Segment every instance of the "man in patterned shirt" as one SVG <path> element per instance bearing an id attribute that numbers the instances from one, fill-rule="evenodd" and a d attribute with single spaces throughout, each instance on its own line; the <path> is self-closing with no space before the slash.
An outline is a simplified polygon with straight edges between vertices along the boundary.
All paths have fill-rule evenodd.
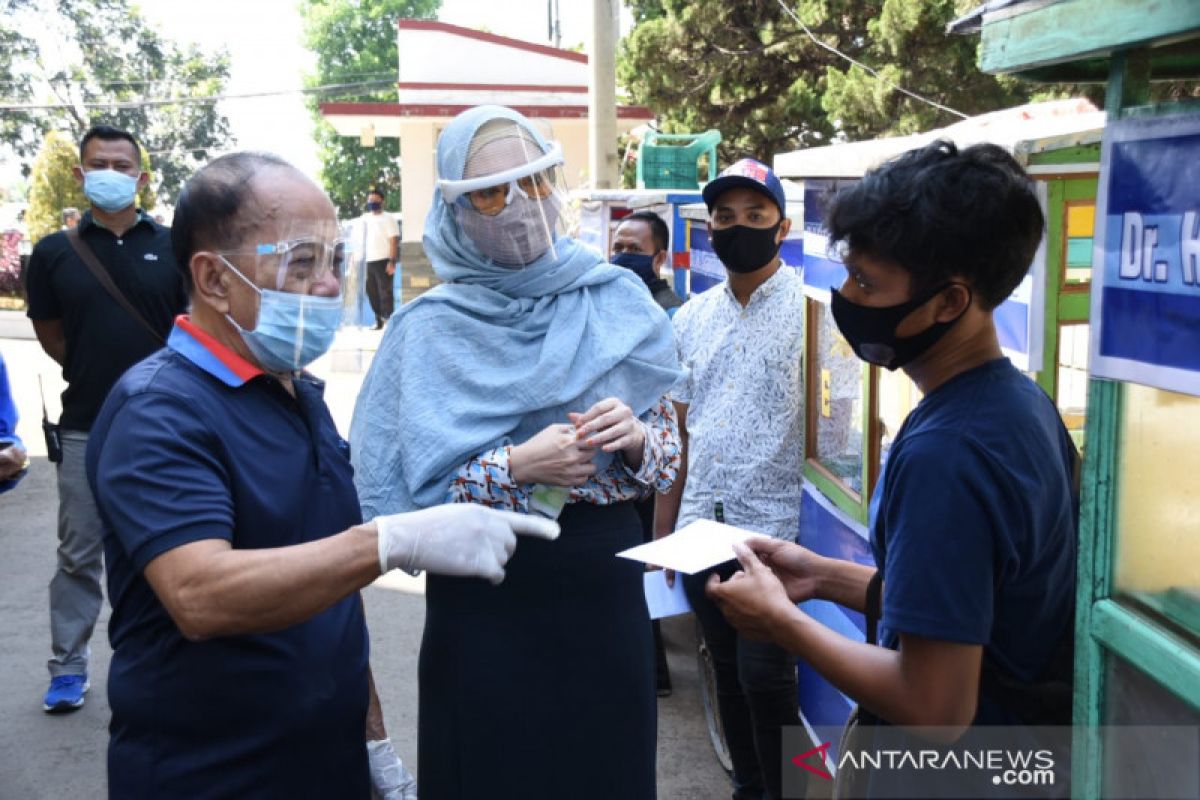
<path id="1" fill-rule="evenodd" d="M 659 498 L 655 519 L 656 538 L 706 517 L 793 542 L 797 536 L 803 453 L 802 341 L 805 309 L 800 276 L 780 260 L 779 249 L 790 228 L 782 185 L 769 167 L 747 158 L 728 168 L 703 190 L 713 248 L 727 270 L 727 281 L 691 299 L 673 318 L 679 360 L 688 374 L 672 393 L 683 447 L 683 466 L 671 491 Z M 780 746 L 782 726 L 797 724 L 795 661 L 779 646 L 742 639 L 704 592 L 707 579 L 715 572 L 727 577 L 738 568 L 735 561 L 684 578 L 684 585 L 713 658 L 721 719 L 733 763 L 734 800 L 776 799 L 781 795 Z"/>

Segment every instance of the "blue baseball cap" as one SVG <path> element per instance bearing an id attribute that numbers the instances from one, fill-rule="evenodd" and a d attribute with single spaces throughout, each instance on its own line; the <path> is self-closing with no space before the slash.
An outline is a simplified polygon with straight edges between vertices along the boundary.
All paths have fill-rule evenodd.
<path id="1" fill-rule="evenodd" d="M 727 190 L 739 186 L 744 186 L 758 191 L 773 199 L 779 208 L 782 217 L 786 217 L 786 200 L 782 184 L 773 171 L 763 163 L 747 158 L 739 161 L 722 171 L 717 178 L 705 185 L 702 191 L 703 199 L 710 213 L 718 197 Z"/>

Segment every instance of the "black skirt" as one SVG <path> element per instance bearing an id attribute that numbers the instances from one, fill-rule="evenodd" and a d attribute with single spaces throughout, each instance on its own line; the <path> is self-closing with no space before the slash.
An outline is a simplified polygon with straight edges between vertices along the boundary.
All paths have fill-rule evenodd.
<path id="1" fill-rule="evenodd" d="M 552 543 L 521 536 L 502 585 L 493 586 L 482 580 L 428 576 L 426 621 L 420 657 L 420 689 L 418 778 L 421 800 L 562 800 L 652 800 L 655 796 L 656 715 L 652 637 L 643 592 L 643 565 L 613 555 L 641 542 L 641 528 L 633 503 L 610 505 L 568 504 L 559 519 L 563 534 Z"/>

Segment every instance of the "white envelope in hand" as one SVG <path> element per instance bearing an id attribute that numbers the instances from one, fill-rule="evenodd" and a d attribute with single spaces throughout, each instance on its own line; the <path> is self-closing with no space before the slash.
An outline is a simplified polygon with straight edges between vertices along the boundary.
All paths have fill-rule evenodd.
<path id="1" fill-rule="evenodd" d="M 663 538 L 622 551 L 618 556 L 635 560 L 689 574 L 693 574 L 736 557 L 731 546 L 755 537 L 770 538 L 761 534 L 711 520 L 698 520 Z"/>

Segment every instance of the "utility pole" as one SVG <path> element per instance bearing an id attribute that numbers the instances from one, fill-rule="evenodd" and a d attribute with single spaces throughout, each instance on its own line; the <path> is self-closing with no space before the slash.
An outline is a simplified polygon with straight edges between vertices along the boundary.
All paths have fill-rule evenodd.
<path id="1" fill-rule="evenodd" d="M 559 4 L 559 0 L 547 0 L 548 28 L 548 38 L 553 44 L 554 48 L 561 48 L 561 18 Z"/>
<path id="2" fill-rule="evenodd" d="M 590 78 L 589 83 L 589 171 L 594 189 L 619 189 L 615 81 L 615 49 L 618 33 L 617 0 L 593 0 L 593 22 L 589 53 Z"/>

